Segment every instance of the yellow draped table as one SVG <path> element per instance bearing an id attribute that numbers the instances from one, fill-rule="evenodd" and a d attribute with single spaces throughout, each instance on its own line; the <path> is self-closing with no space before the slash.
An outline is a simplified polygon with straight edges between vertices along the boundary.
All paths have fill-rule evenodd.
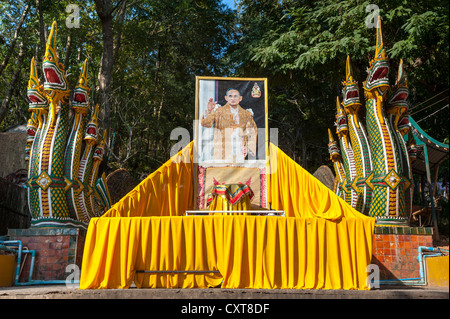
<path id="1" fill-rule="evenodd" d="M 354 218 L 343 218 L 338 221 L 316 218 L 220 215 L 216 216 L 111 217 L 92 218 L 88 227 L 81 272 L 80 289 L 117 288 L 128 288 L 134 282 L 138 288 L 203 288 L 220 286 L 224 288 L 285 288 L 308 289 L 369 289 L 366 283 L 367 274 L 366 269 L 372 259 L 372 238 L 373 224 L 370 219 Z"/>

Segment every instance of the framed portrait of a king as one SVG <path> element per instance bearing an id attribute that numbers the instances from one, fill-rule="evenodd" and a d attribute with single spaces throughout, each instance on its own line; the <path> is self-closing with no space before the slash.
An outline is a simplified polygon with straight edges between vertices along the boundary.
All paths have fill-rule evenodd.
<path id="1" fill-rule="evenodd" d="M 197 167 L 196 200 L 198 209 L 204 208 L 207 194 L 216 184 L 243 183 L 251 184 L 255 195 L 255 206 L 265 207 L 266 197 L 266 172 L 268 141 L 268 111 L 267 78 L 259 78 L 196 77 L 196 94 L 194 131 L 195 149 L 195 162 Z"/>

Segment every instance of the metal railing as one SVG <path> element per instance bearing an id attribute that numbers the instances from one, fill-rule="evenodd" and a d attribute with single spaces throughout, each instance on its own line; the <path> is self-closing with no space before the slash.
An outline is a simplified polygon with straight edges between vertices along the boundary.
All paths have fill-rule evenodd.
<path id="1" fill-rule="evenodd" d="M 229 214 L 240 214 L 244 213 L 248 215 L 267 216 L 276 216 L 285 217 L 285 211 L 281 210 L 231 210 L 233 211 L 225 210 L 216 210 L 212 211 L 206 210 L 187 210 L 186 212 L 186 216 L 193 215 L 201 215 L 222 214 L 224 213 Z"/>

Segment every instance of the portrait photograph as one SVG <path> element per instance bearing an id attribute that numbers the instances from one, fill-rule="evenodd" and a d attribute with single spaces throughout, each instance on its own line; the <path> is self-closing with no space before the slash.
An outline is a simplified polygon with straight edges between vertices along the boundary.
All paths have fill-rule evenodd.
<path id="1" fill-rule="evenodd" d="M 267 183 L 266 168 L 267 162 L 268 120 L 267 78 L 238 78 L 196 77 L 196 108 L 195 137 L 197 177 L 196 182 L 196 209 L 202 209 L 206 208 L 207 197 L 215 186 L 221 184 L 246 184 L 251 188 L 255 195 L 250 203 L 259 207 L 267 207 Z"/>
<path id="2" fill-rule="evenodd" d="M 196 144 L 198 157 L 197 161 L 199 165 L 214 166 L 221 166 L 264 167 L 266 158 L 267 126 L 267 96 L 266 91 L 267 79 L 263 78 L 231 78 L 197 77 L 196 94 Z"/>

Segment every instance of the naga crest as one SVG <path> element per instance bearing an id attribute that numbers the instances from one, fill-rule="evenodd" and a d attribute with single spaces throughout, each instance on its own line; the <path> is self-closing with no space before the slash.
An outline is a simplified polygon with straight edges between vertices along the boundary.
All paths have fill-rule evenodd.
<path id="1" fill-rule="evenodd" d="M 346 114 L 344 110 L 341 106 L 341 104 L 339 100 L 339 97 L 337 97 L 336 102 L 337 113 L 336 114 L 336 123 L 335 123 L 337 127 L 336 129 L 336 133 L 340 136 L 346 135 L 348 131 L 348 125 L 347 118 Z"/>
<path id="2" fill-rule="evenodd" d="M 405 114 L 401 116 L 397 124 L 397 128 L 402 135 L 403 137 L 410 129 L 409 115 L 407 114 Z"/>
<path id="3" fill-rule="evenodd" d="M 56 42 L 57 26 L 55 20 L 52 25 L 51 29 L 46 46 L 45 55 L 43 61 L 43 70 L 45 79 L 44 86 L 44 90 L 51 98 L 55 98 L 57 92 L 65 94 L 69 93 L 68 83 L 66 77 L 64 66 L 59 60 L 56 50 Z"/>
<path id="4" fill-rule="evenodd" d="M 370 66 L 368 70 L 368 75 L 365 82 L 363 84 L 364 90 L 369 91 L 375 89 L 382 95 L 389 89 L 389 80 L 388 76 L 389 72 L 389 67 L 388 58 L 385 51 L 383 42 L 381 24 L 381 20 L 378 16 L 377 27 L 376 48 L 375 53 L 375 57 L 370 62 Z"/>
<path id="5" fill-rule="evenodd" d="M 100 142 L 95 148 L 93 155 L 93 160 L 96 160 L 101 162 L 103 159 L 103 157 L 105 149 L 105 143 L 106 135 L 107 131 L 105 130 L 104 129 L 103 136 Z"/>
<path id="6" fill-rule="evenodd" d="M 409 94 L 408 83 L 406 75 L 403 68 L 403 60 L 400 61 L 397 78 L 394 87 L 393 91 L 388 101 L 387 112 L 396 116 L 394 121 L 395 129 L 400 131 L 405 136 L 407 129 L 409 129 L 409 119 L 407 115 L 408 110 L 409 106 L 407 99 Z"/>
<path id="7" fill-rule="evenodd" d="M 330 155 L 330 158 L 333 162 L 337 160 L 341 157 L 340 151 L 337 144 L 337 141 L 335 141 L 331 131 L 332 130 L 328 129 L 329 140 L 328 147 Z"/>
<path id="8" fill-rule="evenodd" d="M 351 57 L 347 56 L 346 67 L 346 81 L 342 82 L 343 86 L 343 100 L 342 105 L 346 108 L 352 107 L 356 109 L 361 105 L 359 97 L 358 82 L 354 80 L 352 73 L 350 62 L 350 58 Z"/>
<path id="9" fill-rule="evenodd" d="M 33 141 L 36 134 L 36 132 L 38 128 L 38 116 L 34 111 L 31 115 L 31 116 L 27 123 L 27 135 L 28 133 L 27 139 L 27 143 Z"/>
<path id="10" fill-rule="evenodd" d="M 72 107 L 79 110 L 83 113 L 88 111 L 89 105 L 89 97 L 90 89 L 87 85 L 88 68 L 87 59 L 84 62 L 78 82 L 74 89 L 74 91 L 72 103 Z"/>
<path id="11" fill-rule="evenodd" d="M 399 68 L 398 69 L 398 73 L 394 88 L 393 87 L 393 92 L 390 97 L 388 102 L 390 106 L 400 108 L 400 115 L 408 111 L 409 107 L 407 100 L 409 93 L 407 77 L 403 67 L 403 60 L 400 60 Z"/>
<path id="12" fill-rule="evenodd" d="M 38 115 L 36 112 L 32 112 L 31 116 L 27 123 L 27 136 L 25 150 L 25 159 L 27 162 L 30 158 L 32 144 L 36 135 L 38 128 Z"/>
<path id="13" fill-rule="evenodd" d="M 98 103 L 95 107 L 94 112 L 90 121 L 88 122 L 85 133 L 84 140 L 89 143 L 89 142 L 96 143 L 98 139 L 98 118 L 99 108 Z"/>
<path id="14" fill-rule="evenodd" d="M 418 151 L 415 139 L 410 130 L 408 133 L 408 137 L 407 148 L 409 157 L 411 162 L 412 162 L 417 159 L 417 155 Z"/>
<path id="15" fill-rule="evenodd" d="M 45 97 L 45 93 L 43 87 L 40 83 L 37 73 L 37 69 L 36 64 L 34 56 L 31 61 L 30 72 L 30 77 L 28 82 L 27 93 L 28 99 L 30 100 L 29 107 L 30 111 L 39 109 L 43 109 L 47 110 L 49 105 L 47 98 Z"/>

